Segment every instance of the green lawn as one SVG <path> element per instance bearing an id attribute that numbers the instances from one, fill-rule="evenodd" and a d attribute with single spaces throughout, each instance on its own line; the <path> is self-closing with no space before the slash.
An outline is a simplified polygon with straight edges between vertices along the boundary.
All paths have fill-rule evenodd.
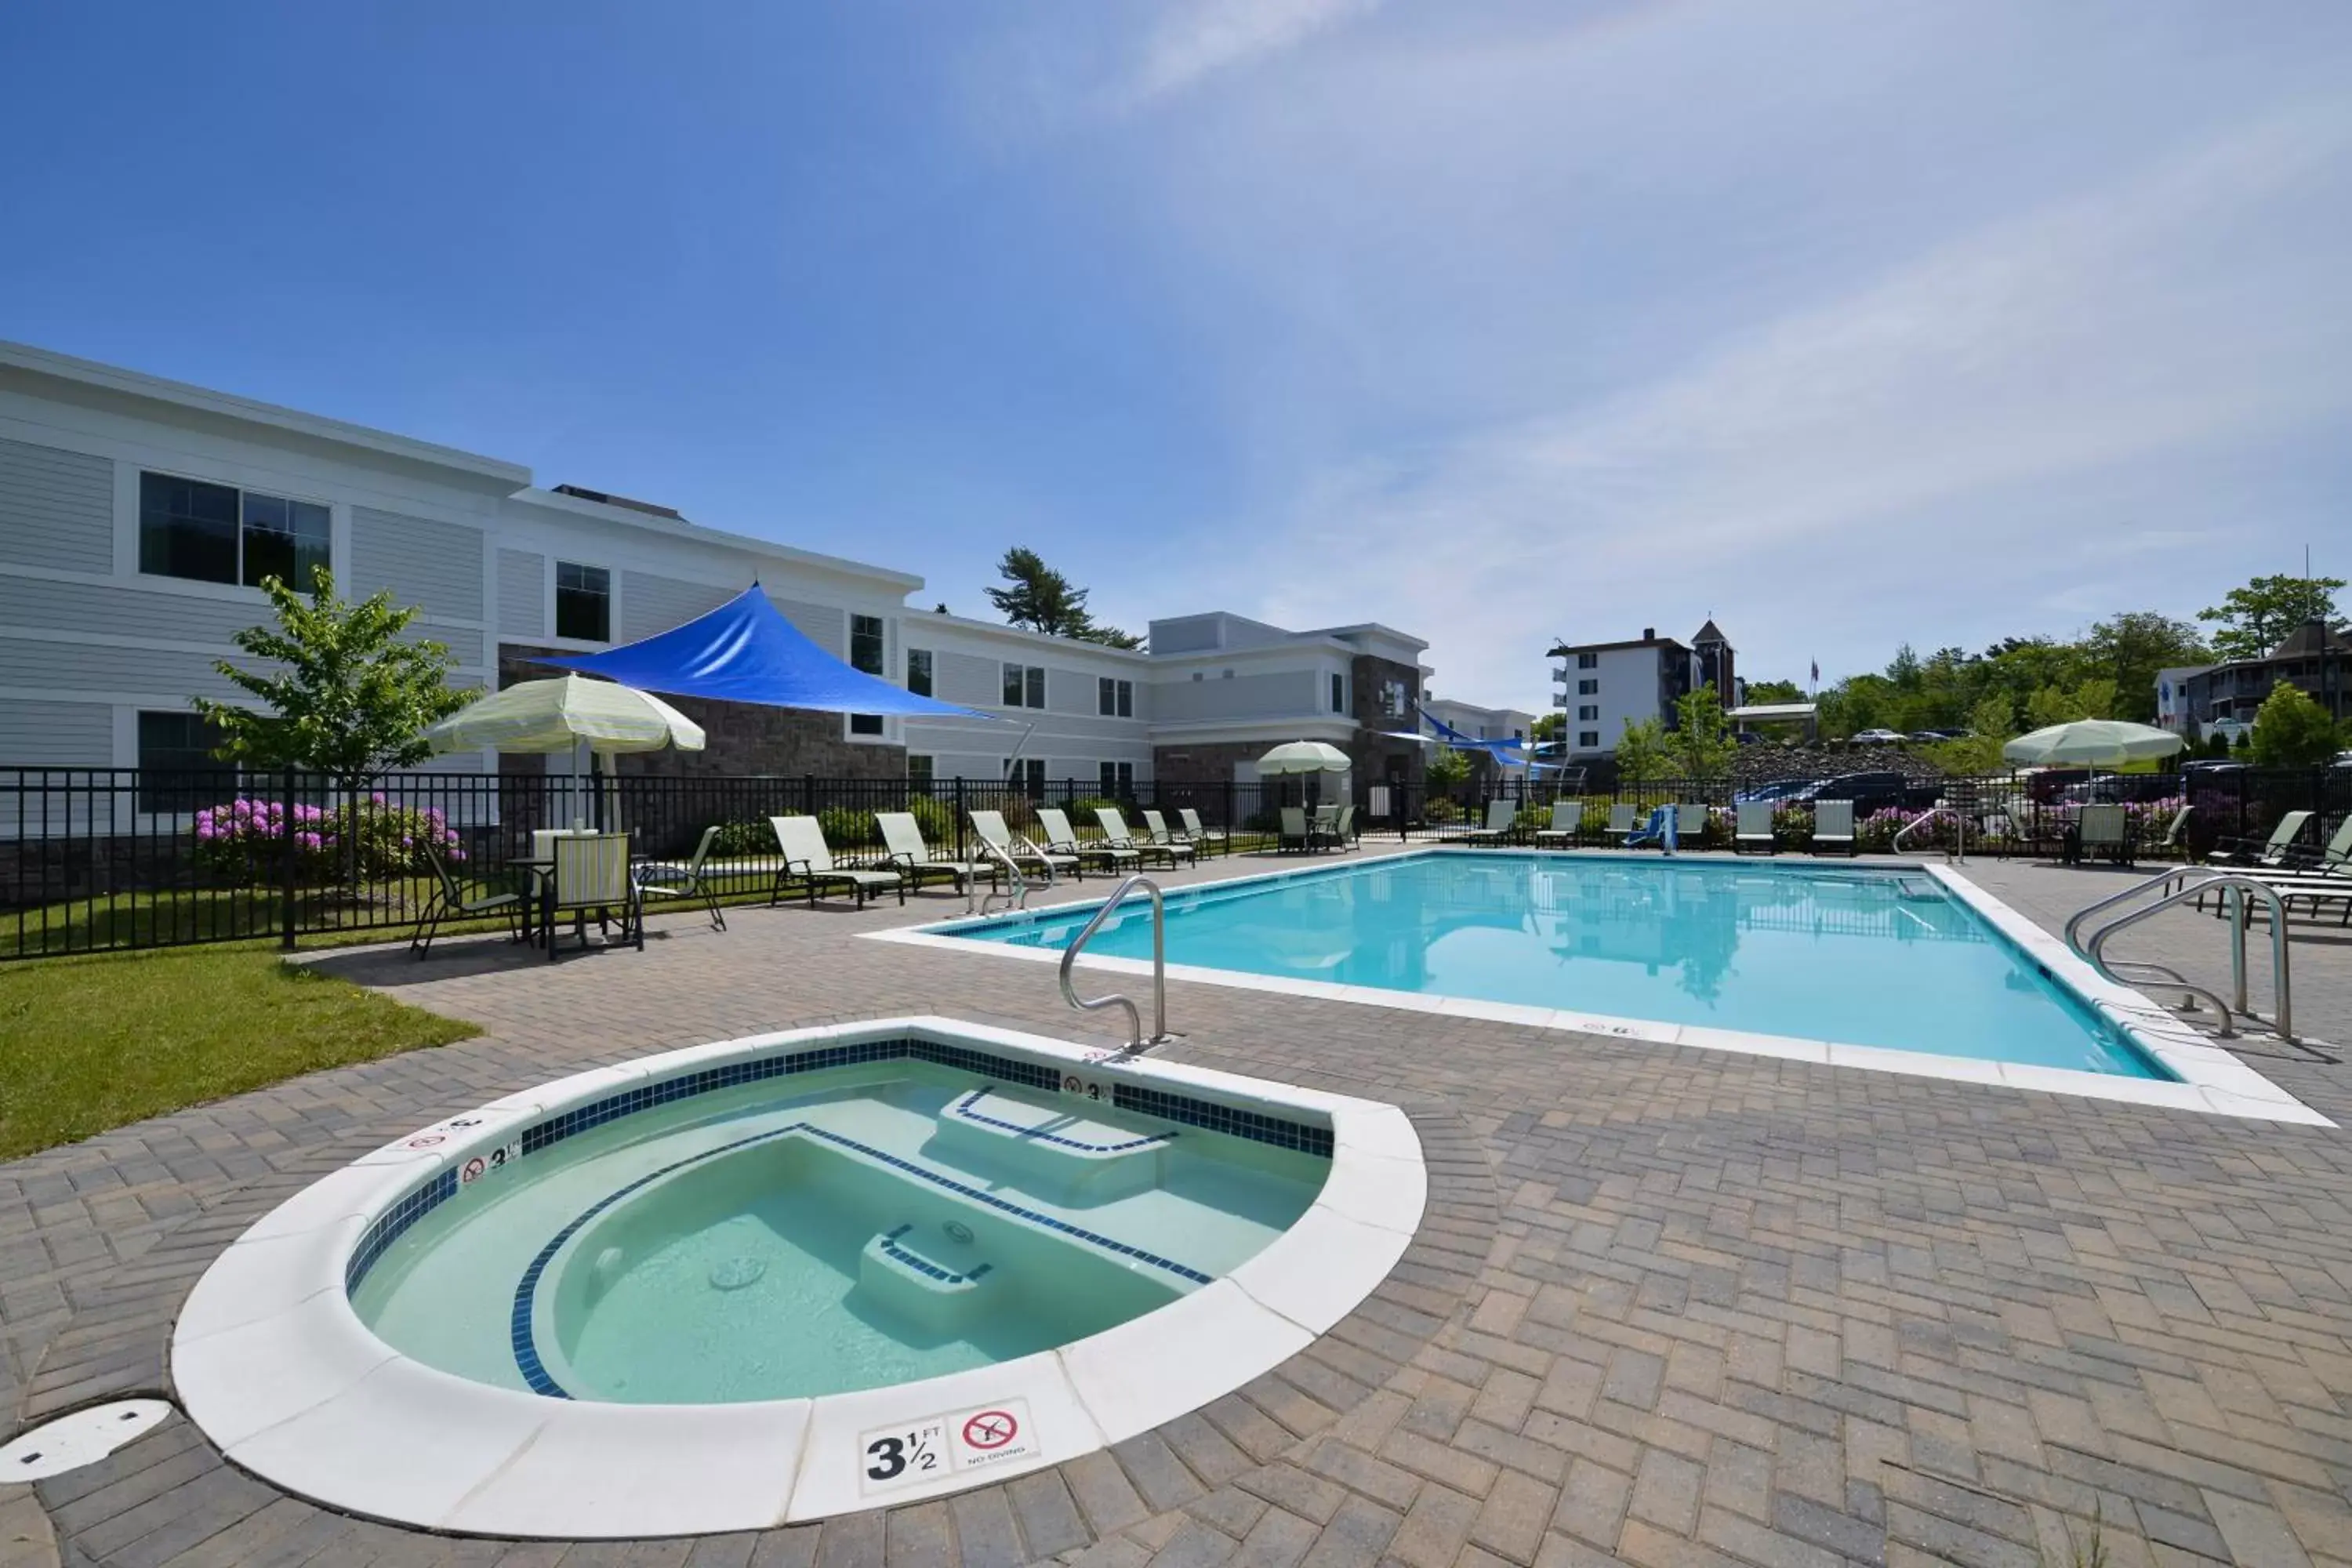
<path id="1" fill-rule="evenodd" d="M 241 945 L 12 963 L 0 967 L 0 1158 L 9 1158 L 89 1136 L 132 1121 L 324 1068 L 464 1039 L 479 1032 L 475 1026 L 408 1006 L 341 980 L 284 964 L 267 948 Z"/>

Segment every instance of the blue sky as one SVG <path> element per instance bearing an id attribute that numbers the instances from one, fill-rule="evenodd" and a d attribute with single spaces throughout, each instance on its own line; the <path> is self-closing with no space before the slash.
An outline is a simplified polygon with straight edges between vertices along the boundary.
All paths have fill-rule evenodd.
<path id="1" fill-rule="evenodd" d="M 2189 614 L 2253 572 L 2352 565 L 2352 5 L 2194 0 L 1383 5 L 1372 0 L 626 5 L 15 6 L 0 18 L 0 335 L 527 462 L 541 475 L 674 504 L 699 521 L 923 573 L 930 599 L 974 615 L 1006 544 L 1037 547 L 1118 624 L 1220 606 L 1300 626 L 1376 618 L 1429 637 L 1440 694 L 1532 705 L 1544 693 L 1543 646 L 1723 622 L 1751 677 L 1874 668 L 1905 637 L 1924 647 L 2073 629 L 2122 607 Z"/>

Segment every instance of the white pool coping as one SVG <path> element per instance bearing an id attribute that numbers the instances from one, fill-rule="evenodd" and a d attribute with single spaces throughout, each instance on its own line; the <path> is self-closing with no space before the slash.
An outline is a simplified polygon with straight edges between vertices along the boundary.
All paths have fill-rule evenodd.
<path id="1" fill-rule="evenodd" d="M 2332 1128 L 2335 1123 L 2260 1074 L 2176 1014 L 2138 991 L 2108 980 L 2051 934 L 1949 866 L 1934 862 L 1877 859 L 1850 864 L 1806 864 L 1809 870 L 1915 873 L 1936 880 L 2180 1080 L 2169 1081 L 1702 1026 L 1612 1016 L 1480 999 L 1259 974 L 1213 967 L 1169 963 L 1168 977 L 1219 986 L 1772 1058 L 2272 1121 Z M 948 933 L 1007 919 L 1001 913 L 862 933 L 866 939 L 1058 965 L 1061 951 L 976 942 Z M 1284 879 L 1368 863 L 1352 860 L 1189 883 L 1171 893 Z M 1149 977 L 1152 966 L 1145 961 L 1081 952 L 1075 967 Z M 1547 858 L 1621 860 L 1656 867 L 1660 857 L 1516 848 L 1507 853 Z M 1447 847 L 1413 847 L 1405 853 L 1487 859 L 1496 851 Z M 1096 906 L 1097 898 L 1031 908 L 1022 913 L 1045 917 Z M 1702 865 L 1754 864 L 1707 857 Z"/>
<path id="2" fill-rule="evenodd" d="M 171 1376 L 183 1409 L 230 1460 L 284 1490 L 350 1514 L 454 1532 L 569 1540 L 658 1537 L 755 1530 L 940 1496 L 1072 1459 L 1149 1430 L 1242 1386 L 1304 1349 L 1354 1309 L 1389 1275 L 1421 1225 L 1429 1189 L 1419 1140 L 1407 1116 L 1394 1106 L 925 1015 L 770 1034 L 676 1050 L 562 1079 L 416 1131 L 324 1177 L 257 1221 L 215 1260 L 183 1305 L 172 1335 Z M 815 1398 L 704 1405 L 634 1405 L 555 1398 L 469 1381 L 398 1353 L 362 1325 L 346 1295 L 346 1266 L 367 1226 L 420 1184 L 517 1139 L 525 1126 L 646 1079 L 779 1052 L 915 1036 L 1052 1065 L 1076 1093 L 1117 1079 L 1331 1128 L 1334 1147 L 1325 1187 L 1302 1218 L 1239 1268 L 1167 1307 L 1058 1349 L 940 1378 Z M 951 1435 L 940 1474 L 869 1480 L 866 1442 L 937 1420 L 952 1435 L 988 1413 L 1013 1415 L 1019 1436 L 989 1453 Z"/>

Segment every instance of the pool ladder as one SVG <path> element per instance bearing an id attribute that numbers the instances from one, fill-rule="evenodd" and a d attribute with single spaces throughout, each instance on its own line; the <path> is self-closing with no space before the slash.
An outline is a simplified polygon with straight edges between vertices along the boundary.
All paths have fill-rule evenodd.
<path id="1" fill-rule="evenodd" d="M 2226 869 L 2200 868 L 2167 870 L 2084 908 L 2068 920 L 2063 932 L 2068 946 L 2103 976 L 2116 983 L 2180 992 L 2187 999 L 2180 1011 L 2194 1011 L 2200 1000 L 2210 1005 L 2220 1018 L 2219 1037 L 2233 1037 L 2232 1014 L 2270 1027 L 2282 1042 L 2299 1045 L 2292 1026 L 2291 980 L 2284 901 L 2277 889 L 2259 879 Z M 2209 892 L 2221 899 L 2230 927 L 2233 1004 L 2226 1004 L 2215 992 L 2190 983 L 2168 966 L 2135 961 L 2106 961 L 2102 952 L 2107 939 L 2168 908 L 2194 899 L 2200 904 Z M 2249 893 L 2263 899 L 2271 930 L 2275 1018 L 2263 1019 L 2248 1003 L 2246 956 Z M 2085 923 L 2094 916 L 2134 903 L 2137 905 L 2084 933 Z"/>
<path id="2" fill-rule="evenodd" d="M 1062 997 L 1075 1009 L 1089 1012 L 1116 1005 L 1126 1011 L 1129 1023 L 1129 1038 L 1123 1051 L 1133 1054 L 1172 1038 L 1166 1027 L 1165 956 L 1164 952 L 1165 915 L 1161 889 L 1147 876 L 1137 874 L 1127 877 L 1092 916 L 1063 952 L 1059 966 L 1059 982 Z M 1132 999 L 1118 992 L 1089 1000 L 1079 997 L 1074 985 L 1073 968 L 1076 957 L 1115 910 L 1139 887 L 1150 898 L 1152 926 L 1153 1032 L 1148 1039 L 1143 1034 L 1140 1011 Z"/>
<path id="3" fill-rule="evenodd" d="M 1001 893 L 992 884 L 989 892 L 979 900 L 976 909 L 973 900 L 973 878 L 966 880 L 967 914 L 992 914 L 994 900 L 1000 897 L 1005 898 L 1007 909 L 1025 910 L 1030 886 L 1015 855 L 1008 850 L 1000 848 L 984 837 L 978 837 L 977 840 L 984 855 L 1003 866 L 1009 874 L 1010 889 Z M 1054 880 L 1051 860 L 1036 850 L 1045 868 L 1046 885 L 1050 887 Z M 1027 842 L 1016 836 L 1016 843 Z"/>

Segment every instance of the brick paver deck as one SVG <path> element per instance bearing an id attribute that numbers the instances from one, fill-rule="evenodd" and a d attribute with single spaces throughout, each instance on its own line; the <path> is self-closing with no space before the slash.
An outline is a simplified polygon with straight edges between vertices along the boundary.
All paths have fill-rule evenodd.
<path id="1" fill-rule="evenodd" d="M 1177 983 L 1170 990 L 1178 1058 L 1398 1101 L 1422 1127 L 1436 1178 L 1425 1230 L 1381 1292 L 1331 1335 L 1258 1384 L 1108 1453 L 956 1499 L 752 1536 L 572 1546 L 440 1538 L 325 1513 L 236 1471 L 178 1417 L 103 1464 L 30 1488 L 0 1485 L 0 1564 L 123 1563 L 1002 1564 L 1052 1558 L 1107 1564 L 2066 1564 L 2097 1521 L 2112 1563 L 2352 1564 L 2352 1135 Z M 162 1389 L 169 1317 L 202 1267 L 255 1215 L 314 1175 L 412 1125 L 588 1063 L 810 1021 L 931 1010 L 1090 1039 L 1102 1026 L 1064 1009 L 1043 966 L 856 940 L 857 932 L 961 910 L 941 894 L 897 907 L 738 912 L 723 936 L 679 916 L 643 952 L 598 952 L 550 967 L 497 943 L 459 945 L 421 965 L 395 953 L 340 953 L 330 966 L 490 1031 L 466 1044 L 322 1074 L 0 1166 L 0 1404 L 5 1427 L 121 1391 Z M 2297 1013 L 2306 1033 L 2352 1040 L 2352 942 L 2313 927 L 2296 942 Z M 1979 861 L 1970 873 L 2046 926 L 2116 883 L 2099 873 Z M 2352 1121 L 2351 1070 L 2269 1047 L 2255 1065 L 2324 1113 Z M 2132 949 L 2210 978 L 2222 973 L 2216 925 L 2169 913 L 2136 933 Z"/>

